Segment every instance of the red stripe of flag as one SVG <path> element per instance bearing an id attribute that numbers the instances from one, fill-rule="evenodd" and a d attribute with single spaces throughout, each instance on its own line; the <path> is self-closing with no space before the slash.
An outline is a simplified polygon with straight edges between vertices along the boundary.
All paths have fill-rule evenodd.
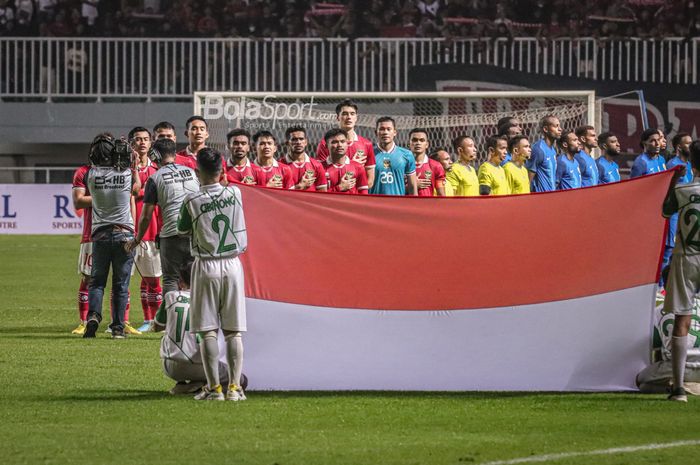
<path id="1" fill-rule="evenodd" d="M 672 173 L 666 172 L 630 181 L 589 188 L 554 193 L 482 198 L 412 198 L 369 196 L 365 197 L 288 191 L 242 186 L 250 249 L 242 256 L 246 274 L 246 294 L 251 298 L 325 307 L 392 310 L 428 310 L 493 308 L 563 300 L 605 293 L 655 282 L 663 241 L 665 222 L 660 210 Z"/>

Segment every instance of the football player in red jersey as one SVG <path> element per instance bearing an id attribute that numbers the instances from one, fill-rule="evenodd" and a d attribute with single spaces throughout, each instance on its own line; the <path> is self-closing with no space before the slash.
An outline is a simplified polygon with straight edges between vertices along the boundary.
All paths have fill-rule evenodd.
<path id="1" fill-rule="evenodd" d="M 335 109 L 337 117 L 339 128 L 345 130 L 348 138 L 347 151 L 347 156 L 352 160 L 358 163 L 365 168 L 366 173 L 370 188 L 374 183 L 376 162 L 374 150 L 372 142 L 356 133 L 354 128 L 357 122 L 358 114 L 358 105 L 350 99 L 346 99 L 339 103 Z M 317 150 L 317 159 L 323 163 L 329 157 L 328 147 L 323 139 L 319 144 Z"/>
<path id="2" fill-rule="evenodd" d="M 453 158 L 448 149 L 444 147 L 435 147 L 429 157 L 439 163 L 442 167 L 446 175 L 444 186 L 445 190 L 445 196 L 454 196 L 454 191 L 451 185 L 447 180 L 447 174 L 451 171 L 453 163 L 454 163 Z"/>
<path id="3" fill-rule="evenodd" d="M 183 150 L 178 152 L 176 155 L 175 163 L 196 169 L 196 155 L 199 150 L 206 146 L 206 142 L 209 136 L 208 129 L 208 125 L 206 121 L 203 117 L 195 115 L 187 119 L 186 126 L 185 135 L 188 141 L 187 147 Z"/>
<path id="4" fill-rule="evenodd" d="M 144 318 L 143 325 L 137 330 L 140 332 L 147 331 L 162 301 L 162 291 L 160 280 L 162 273 L 160 257 L 156 243 L 156 237 L 159 232 L 157 217 L 158 213 L 155 208 L 147 231 L 142 234 L 142 241 L 136 249 L 134 260 L 135 266 L 142 278 L 140 283 L 141 301 Z M 135 127 L 129 132 L 128 137 L 131 147 L 137 158 L 137 171 L 142 187 L 135 199 L 135 218 L 141 218 L 144 202 L 144 187 L 149 177 L 157 171 L 157 167 L 152 163 L 148 156 L 152 142 L 150 132 L 145 127 Z M 131 328 L 128 319 L 124 329 L 126 333 L 131 333 Z"/>
<path id="5" fill-rule="evenodd" d="M 156 124 L 153 129 L 153 139 L 158 140 L 164 138 L 169 139 L 176 143 L 176 134 L 174 125 L 172 123 L 165 121 Z"/>
<path id="6" fill-rule="evenodd" d="M 438 196 L 445 196 L 445 171 L 440 163 L 428 157 L 428 153 L 429 143 L 427 129 L 415 128 L 410 131 L 409 136 L 409 147 L 415 158 L 416 164 L 416 172 L 418 187 L 418 196 L 433 196 L 434 194 Z"/>
<path id="7" fill-rule="evenodd" d="M 270 131 L 262 130 L 253 135 L 253 140 L 256 150 L 256 155 L 255 164 L 260 168 L 260 173 L 258 185 L 275 188 L 294 189 L 294 183 L 292 177 L 291 169 L 287 166 L 278 162 L 275 157 L 277 150 L 277 142 L 274 136 Z"/>
<path id="8" fill-rule="evenodd" d="M 188 140 L 188 144 L 184 150 L 177 152 L 175 162 L 177 164 L 186 166 L 194 170 L 196 169 L 197 152 L 206 146 L 206 142 L 209 137 L 208 124 L 203 117 L 196 115 L 187 119 L 185 134 Z M 225 186 L 228 183 L 226 175 L 226 163 L 222 156 L 222 167 L 220 183 Z"/>
<path id="9" fill-rule="evenodd" d="M 227 142 L 231 157 L 226 164 L 226 176 L 228 181 L 246 184 L 259 184 L 258 180 L 260 176 L 260 172 L 259 167 L 250 162 L 249 156 L 250 150 L 250 133 L 244 129 L 233 129 L 227 135 Z"/>
<path id="10" fill-rule="evenodd" d="M 331 155 L 326 160 L 325 165 L 328 184 L 328 191 L 352 194 L 367 194 L 369 189 L 365 171 L 362 165 L 349 159 L 347 155 L 347 133 L 342 129 L 336 128 L 330 130 L 323 136 Z"/>
<path id="11" fill-rule="evenodd" d="M 430 158 L 440 163 L 446 173 L 450 171 L 453 163 L 453 158 L 449 151 L 444 147 L 438 147 L 434 148 L 430 155 Z"/>
<path id="12" fill-rule="evenodd" d="M 308 141 L 305 128 L 298 126 L 286 128 L 285 135 L 288 152 L 285 156 L 280 159 L 280 162 L 287 165 L 291 170 L 294 188 L 298 190 L 323 191 L 327 190 L 326 174 L 321 162 L 315 159 L 310 158 L 306 152 Z"/>
<path id="13" fill-rule="evenodd" d="M 91 165 L 83 165 L 76 170 L 73 177 L 72 199 L 74 209 L 78 212 L 82 209 L 83 224 L 83 228 L 80 246 L 78 268 L 81 278 L 78 295 L 78 306 L 80 323 L 71 333 L 82 336 L 84 334 L 88 311 L 88 288 L 92 265 L 92 248 L 91 239 L 92 209 L 91 211 L 92 200 L 88 190 L 85 177 Z M 105 134 L 111 136 L 111 134 Z"/>

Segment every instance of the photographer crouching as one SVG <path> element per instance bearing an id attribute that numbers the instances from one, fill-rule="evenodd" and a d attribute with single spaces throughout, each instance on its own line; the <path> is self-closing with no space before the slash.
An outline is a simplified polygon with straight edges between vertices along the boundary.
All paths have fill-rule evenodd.
<path id="1" fill-rule="evenodd" d="M 126 244 L 134 239 L 134 223 L 131 210 L 131 196 L 138 194 L 141 186 L 138 176 L 135 172 L 135 163 L 130 146 L 124 140 L 116 140 L 110 135 L 105 133 L 97 136 L 91 144 L 89 156 L 91 165 L 86 177 L 86 184 L 92 198 L 92 226 L 91 233 L 93 252 L 92 271 L 88 294 L 89 310 L 84 338 L 94 338 L 102 318 L 102 307 L 104 291 L 111 264 L 112 270 L 112 338 L 119 339 L 124 338 L 124 316 L 128 298 L 128 290 L 131 270 L 133 263 L 133 252 L 126 249 Z"/>

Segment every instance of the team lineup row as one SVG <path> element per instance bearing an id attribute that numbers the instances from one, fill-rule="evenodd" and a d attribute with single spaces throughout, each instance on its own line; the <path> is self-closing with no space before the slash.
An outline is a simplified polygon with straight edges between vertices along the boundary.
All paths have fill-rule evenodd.
<path id="1" fill-rule="evenodd" d="M 335 192 L 430 196 L 435 195 L 457 196 L 518 194 L 584 187 L 620 180 L 619 165 L 614 161 L 621 151 L 614 133 L 597 134 L 593 126 L 579 126 L 573 132 L 563 131 L 556 116 L 545 116 L 540 122 L 538 140 L 532 144 L 522 134 L 520 123 L 514 118 L 503 118 L 498 122 L 496 135 L 487 140 L 487 161 L 478 167 L 474 166 L 477 156 L 475 140 L 466 134 L 453 139 L 453 155 L 444 147 L 432 148 L 427 130 L 418 128 L 409 131 L 408 149 L 396 145 L 396 124 L 391 117 L 380 117 L 376 123 L 376 144 L 354 132 L 359 110 L 354 102 L 345 100 L 335 108 L 339 129 L 345 132 L 331 131 L 325 135 L 332 139 L 332 148 L 325 136 L 318 144 L 315 159 L 308 155 L 308 136 L 303 126 L 288 127 L 285 132 L 284 145 L 280 144 L 272 132 L 263 130 L 251 136 L 246 130 L 236 129 L 228 133 L 226 143 L 231 156 L 225 166 L 226 180 L 270 187 L 304 190 L 326 190 Z M 655 161 L 658 154 L 666 151 L 665 137 L 661 131 L 647 130 L 642 141 L 643 153 L 633 166 L 632 177 L 653 172 L 662 166 Z M 194 167 L 197 151 L 206 146 L 209 135 L 207 122 L 199 116 L 194 116 L 186 122 L 187 147 L 178 154 L 176 162 Z M 687 133 L 674 136 L 674 162 L 687 161 L 687 148 L 691 139 Z M 175 129 L 171 123 L 163 122 L 155 126 L 153 133 L 155 139 L 166 137 L 175 140 Z M 136 148 L 142 153 L 148 153 L 148 142 L 144 141 Z M 600 157 L 596 159 L 592 156 L 595 148 L 600 148 Z M 141 155 L 142 165 L 149 163 L 146 155 Z"/>
<path id="2" fill-rule="evenodd" d="M 122 260 L 110 260 L 119 270 L 114 276 L 126 284 L 114 288 L 111 330 L 116 338 L 128 333 L 136 334 L 154 328 L 154 320 L 180 321 L 182 314 L 165 318 L 169 294 L 179 292 L 180 272 L 193 257 L 203 253 L 216 258 L 233 247 L 238 253 L 245 249 L 235 236 L 227 236 L 236 217 L 218 217 L 211 242 L 218 245 L 213 249 L 201 249 L 179 233 L 177 224 L 185 198 L 203 191 L 198 180 L 201 159 L 218 161 L 217 185 L 245 183 L 277 188 L 355 193 L 438 195 L 496 195 L 560 189 L 619 180 L 619 171 L 614 159 L 619 153 L 619 145 L 614 135 L 607 133 L 596 137 L 594 128 L 587 126 L 563 134 L 557 118 L 550 115 L 541 121 L 542 138 L 532 148 L 515 120 L 507 119 L 487 144 L 489 159 L 477 169 L 472 166 L 476 157 L 475 141 L 467 136 L 456 137 L 453 147 L 458 158 L 455 163 L 446 149 L 430 149 L 428 131 L 414 128 L 409 135 L 409 150 L 395 146 L 396 126 L 391 116 L 380 118 L 376 123 L 377 145 L 354 133 L 354 125 L 357 119 L 357 107 L 352 101 L 343 101 L 336 110 L 339 127 L 328 131 L 319 145 L 316 159 L 307 154 L 308 141 L 303 127 L 290 127 L 285 133 L 287 153 L 278 158 L 279 143 L 270 131 L 260 131 L 252 136 L 244 130 L 233 130 L 226 136 L 231 159 L 225 161 L 218 152 L 205 146 L 209 135 L 207 121 L 195 115 L 186 122 L 187 148 L 176 153 L 174 125 L 166 122 L 157 124 L 152 135 L 145 127 L 136 127 L 128 134 L 128 143 L 133 157 L 131 169 L 115 165 L 112 155 L 116 141 L 109 135 L 98 136 L 91 146 L 90 163 L 75 173 L 73 197 L 75 207 L 92 210 L 84 218 L 80 265 L 83 276 L 79 293 L 80 324 L 74 333 L 85 334 L 93 312 L 100 306 L 109 266 L 104 253 L 93 256 L 93 244 L 115 242 L 128 245 Z M 185 333 L 162 339 L 161 350 L 166 374 L 178 382 L 176 389 L 189 389 L 195 381 L 201 384 L 205 371 L 197 352 L 198 344 L 173 344 L 174 340 L 184 341 Z M 137 330 L 128 323 L 128 285 L 131 266 L 126 267 L 130 253 L 141 276 L 141 301 L 144 313 L 144 325 Z M 642 141 L 645 151 L 638 159 L 641 175 L 658 169 L 661 144 L 661 134 L 647 131 Z M 597 144 L 603 155 L 594 162 L 590 152 Z M 679 159 L 683 159 L 685 137 L 677 144 Z M 580 161 L 585 155 L 593 162 L 594 170 Z M 174 298 L 181 303 L 190 298 L 180 294 Z M 193 378 L 193 370 L 203 376 L 198 379 Z M 113 194 L 121 189 L 122 195 L 117 199 Z M 245 307 L 239 301 L 232 307 Z M 233 332 L 245 331 L 239 326 Z"/>

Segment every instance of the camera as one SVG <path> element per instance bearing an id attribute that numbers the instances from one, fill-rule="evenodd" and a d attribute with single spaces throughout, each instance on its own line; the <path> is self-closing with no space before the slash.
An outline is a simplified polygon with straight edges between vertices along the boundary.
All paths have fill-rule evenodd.
<path id="1" fill-rule="evenodd" d="M 123 140 L 117 140 L 114 142 L 114 146 L 111 152 L 112 165 L 116 170 L 122 171 L 127 168 L 131 166 L 132 156 L 131 152 L 131 148 L 127 142 Z"/>
<path id="2" fill-rule="evenodd" d="M 147 155 L 150 160 L 157 165 L 160 166 L 162 162 L 162 155 L 159 150 L 153 147 L 150 147 Z"/>
<path id="3" fill-rule="evenodd" d="M 132 159 L 131 148 L 127 142 L 121 139 L 117 140 L 111 137 L 104 135 L 100 135 L 93 140 L 90 149 L 89 158 L 91 163 L 96 166 L 110 166 L 121 171 L 131 166 Z"/>

